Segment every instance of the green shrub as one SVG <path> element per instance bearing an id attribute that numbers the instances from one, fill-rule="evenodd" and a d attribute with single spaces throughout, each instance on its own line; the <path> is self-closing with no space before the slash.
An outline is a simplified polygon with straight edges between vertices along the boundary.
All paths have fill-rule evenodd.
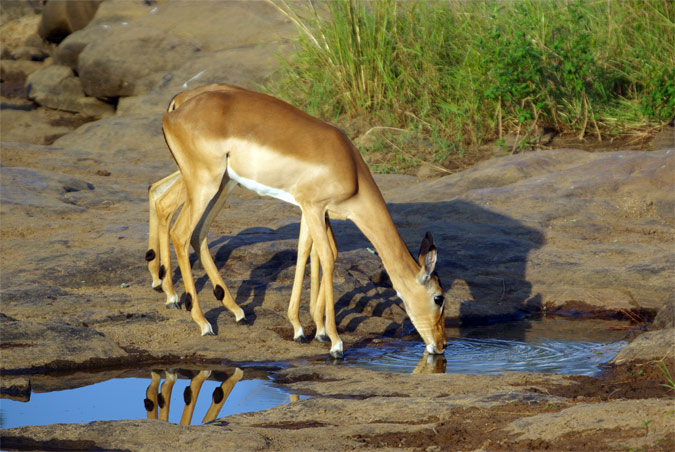
<path id="1" fill-rule="evenodd" d="M 536 126 L 549 126 L 561 132 L 602 136 L 626 133 L 667 122 L 675 113 L 675 3 L 669 0 L 630 0 L 614 1 L 572 0 L 547 0 L 416 2 L 336 0 L 320 4 L 320 12 L 311 7 L 295 12 L 282 0 L 272 1 L 299 25 L 298 51 L 285 61 L 281 70 L 267 85 L 267 89 L 314 114 L 340 124 L 352 136 L 360 135 L 377 125 L 381 139 L 372 141 L 378 151 L 405 152 L 380 169 L 388 171 L 395 169 L 397 159 L 404 167 L 420 160 L 442 164 L 457 156 L 470 155 L 482 144 L 510 133 L 527 142 Z"/>

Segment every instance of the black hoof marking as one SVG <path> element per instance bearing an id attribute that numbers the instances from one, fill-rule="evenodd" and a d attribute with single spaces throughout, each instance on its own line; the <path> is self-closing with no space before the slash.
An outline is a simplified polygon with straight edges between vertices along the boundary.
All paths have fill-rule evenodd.
<path id="1" fill-rule="evenodd" d="M 201 336 L 216 336 L 216 335 L 213 331 L 209 331 L 205 333 Z"/>
<path id="2" fill-rule="evenodd" d="M 180 310 L 180 304 L 178 303 L 168 303 L 165 305 L 167 309 L 175 309 Z"/>
<path id="3" fill-rule="evenodd" d="M 294 341 L 298 343 L 308 343 L 310 342 L 308 338 L 307 340 L 307 337 L 303 335 L 300 336 L 295 338 L 294 337 Z"/>
<path id="4" fill-rule="evenodd" d="M 183 394 L 185 405 L 189 405 L 191 403 L 192 399 L 192 391 L 190 386 L 187 386 L 185 389 Z"/>
<path id="5" fill-rule="evenodd" d="M 241 319 L 236 321 L 237 324 L 240 325 L 250 325 L 250 323 L 246 317 L 244 317 Z"/>
<path id="6" fill-rule="evenodd" d="M 152 411 L 155 407 L 154 402 L 151 400 L 147 398 L 145 398 L 144 401 L 144 405 L 147 412 L 148 412 Z"/>
<path id="7" fill-rule="evenodd" d="M 217 285 L 214 289 L 214 294 L 217 300 L 222 301 L 224 298 L 225 293 L 223 287 L 219 285 Z"/>
<path id="8" fill-rule="evenodd" d="M 316 337 L 315 335 L 315 340 L 319 341 L 317 342 L 325 343 L 330 342 L 330 340 L 328 336 L 326 335 L 317 335 Z"/>
<path id="9" fill-rule="evenodd" d="M 190 293 L 184 293 L 181 302 L 183 303 L 185 307 L 188 312 L 191 311 L 192 307 L 192 298 Z"/>
<path id="10" fill-rule="evenodd" d="M 163 279 L 166 273 L 166 270 L 164 265 L 160 265 L 158 277 L 160 278 L 158 279 Z"/>
<path id="11" fill-rule="evenodd" d="M 162 393 L 158 394 L 158 406 L 161 408 L 163 408 L 165 404 L 165 400 L 163 395 L 161 394 Z"/>
<path id="12" fill-rule="evenodd" d="M 145 260 L 149 262 L 155 259 L 156 258 L 156 254 L 154 250 L 150 249 L 146 252 L 145 256 Z"/>
<path id="13" fill-rule="evenodd" d="M 153 287 L 153 291 L 154 290 L 161 293 L 163 291 L 161 283 L 160 285 Z"/>
<path id="14" fill-rule="evenodd" d="M 331 357 L 335 359 L 343 359 L 344 357 L 343 351 L 334 351 L 336 352 L 331 351 L 330 354 Z"/>
<path id="15" fill-rule="evenodd" d="M 221 387 L 217 387 L 214 391 L 212 396 L 214 404 L 218 404 L 223 400 L 224 396 L 224 392 L 222 388 Z"/>

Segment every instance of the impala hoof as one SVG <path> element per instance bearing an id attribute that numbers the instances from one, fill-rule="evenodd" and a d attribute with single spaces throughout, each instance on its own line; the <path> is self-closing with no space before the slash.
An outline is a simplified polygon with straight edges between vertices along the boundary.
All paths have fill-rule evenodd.
<path id="1" fill-rule="evenodd" d="M 315 340 L 319 341 L 317 342 L 325 343 L 330 342 L 330 340 L 328 336 L 324 334 L 325 335 L 319 335 L 315 336 Z"/>
<path id="2" fill-rule="evenodd" d="M 160 280 L 159 284 L 155 285 L 153 283 L 152 289 L 156 291 L 161 293 L 163 291 L 162 286 L 162 284 Z"/>
<path id="3" fill-rule="evenodd" d="M 344 355 L 343 350 L 343 344 L 341 340 L 331 348 L 330 352 L 330 356 L 335 359 L 343 359 Z"/>
<path id="4" fill-rule="evenodd" d="M 203 327 L 201 335 L 204 336 L 215 336 L 215 334 L 212 329 L 211 325 L 208 323 Z"/>
<path id="5" fill-rule="evenodd" d="M 242 317 L 241 319 L 235 321 L 239 325 L 250 325 L 250 323 L 246 317 Z"/>
<path id="6" fill-rule="evenodd" d="M 168 309 L 173 309 L 180 310 L 180 306 L 179 303 L 175 302 L 170 302 L 164 305 Z"/>
<path id="7" fill-rule="evenodd" d="M 294 337 L 294 341 L 298 343 L 308 343 L 310 342 L 306 336 L 302 335 L 301 335 L 297 337 Z"/>

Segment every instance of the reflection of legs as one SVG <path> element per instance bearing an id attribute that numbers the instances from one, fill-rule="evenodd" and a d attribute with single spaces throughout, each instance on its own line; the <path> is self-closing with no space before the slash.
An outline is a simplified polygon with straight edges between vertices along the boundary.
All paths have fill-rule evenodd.
<path id="1" fill-rule="evenodd" d="M 237 368 L 232 376 L 231 376 L 221 384 L 221 386 L 216 388 L 213 393 L 213 398 L 212 403 L 209 408 L 202 421 L 202 423 L 213 421 L 218 415 L 222 407 L 232 390 L 234 386 L 243 376 L 243 372 L 241 369 Z"/>
<path id="2" fill-rule="evenodd" d="M 190 380 L 190 385 L 185 388 L 184 394 L 185 408 L 184 408 L 180 422 L 181 425 L 190 425 L 193 417 L 194 410 L 202 384 L 211 374 L 211 370 L 203 370 Z"/>
<path id="3" fill-rule="evenodd" d="M 159 419 L 164 421 L 168 421 L 170 405 L 172 390 L 177 378 L 177 373 L 172 371 L 166 370 L 166 379 L 161 387 L 160 394 L 158 398 L 158 403 L 160 410 Z"/>
<path id="4" fill-rule="evenodd" d="M 209 205 L 205 214 L 197 227 L 196 236 L 197 242 L 193 243 L 193 247 L 199 254 L 201 262 L 212 284 L 216 298 L 221 301 L 226 308 L 235 315 L 235 319 L 238 323 L 245 322 L 245 316 L 244 312 L 236 303 L 220 274 L 215 264 L 208 248 L 208 231 L 213 220 L 222 208 L 228 196 L 237 184 L 234 180 L 224 180 L 218 192 L 213 200 Z"/>
<path id="5" fill-rule="evenodd" d="M 152 370 L 151 375 L 151 382 L 146 391 L 146 397 L 144 400 L 144 404 L 147 414 L 147 419 L 158 419 L 158 391 L 160 380 L 160 374 Z"/>

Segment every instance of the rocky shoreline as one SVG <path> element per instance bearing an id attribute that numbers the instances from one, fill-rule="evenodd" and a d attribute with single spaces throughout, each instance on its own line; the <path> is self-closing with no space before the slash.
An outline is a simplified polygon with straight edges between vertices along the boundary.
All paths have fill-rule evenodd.
<path id="1" fill-rule="evenodd" d="M 439 250 L 438 271 L 446 289 L 448 329 L 461 336 L 463 326 L 545 315 L 632 319 L 637 337 L 616 357 L 610 370 L 597 378 L 510 372 L 499 376 L 450 374 L 395 374 L 313 362 L 329 351 L 323 343 L 296 344 L 285 316 L 293 276 L 299 221 L 298 209 L 236 188 L 208 236 L 214 260 L 252 324 L 241 327 L 210 294 L 212 288 L 198 262 L 193 263 L 204 310 L 218 336 L 202 337 L 185 311 L 163 309 L 163 296 L 152 291 L 143 256 L 147 247 L 147 185 L 176 170 L 161 136 L 161 115 L 172 95 L 181 90 L 217 80 L 254 87 L 275 67 L 277 53 L 287 51 L 294 28 L 266 3 L 225 2 L 216 15 L 206 2 L 184 3 L 104 1 L 89 24 L 55 46 L 35 37 L 40 17 L 25 14 L 3 22 L 0 179 L 0 239 L 2 256 L 0 325 L 2 396 L 21 397 L 45 374 L 79 372 L 174 363 L 232 367 L 244 362 L 253 367 L 281 361 L 293 364 L 274 373 L 274 381 L 289 392 L 312 397 L 263 411 L 226 417 L 216 424 L 186 427 L 147 419 L 24 427 L 0 430 L 0 448 L 7 450 L 497 450 L 671 450 L 675 442 L 672 392 L 659 365 L 662 361 L 675 376 L 674 272 L 675 150 L 668 126 L 646 151 L 587 152 L 579 149 L 554 149 L 487 160 L 466 171 L 434 179 L 398 175 L 376 176 L 404 241 L 414 248 L 426 230 L 432 231 Z M 351 223 L 335 222 L 339 254 L 335 284 L 338 327 L 347 350 L 415 335 L 372 247 Z M 135 46 L 161 36 L 158 49 L 172 65 L 150 59 Z M 98 61 L 88 70 L 88 60 L 111 52 L 124 49 L 123 60 Z M 303 304 L 300 318 L 311 333 L 309 313 Z M 68 95 L 60 87 L 64 82 L 77 88 Z M 180 276 L 175 268 L 172 276 L 181 290 Z M 65 74 L 55 86 L 55 70 Z"/>

